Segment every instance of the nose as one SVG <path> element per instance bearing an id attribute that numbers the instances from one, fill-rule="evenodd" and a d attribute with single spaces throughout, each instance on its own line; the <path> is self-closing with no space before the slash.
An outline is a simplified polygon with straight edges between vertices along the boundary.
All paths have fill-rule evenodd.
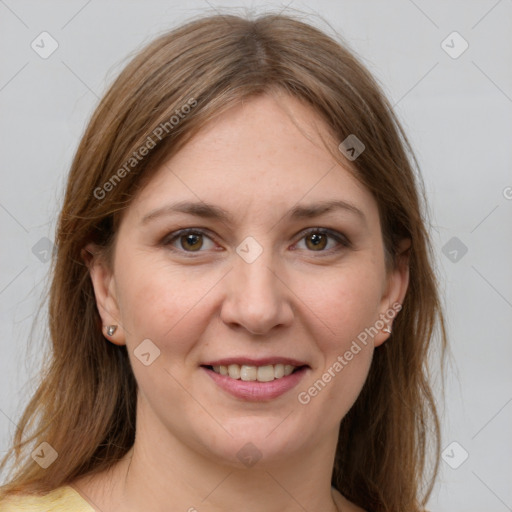
<path id="1" fill-rule="evenodd" d="M 282 272 L 277 271 L 272 268 L 271 256 L 264 251 L 254 262 L 248 263 L 240 257 L 236 256 L 233 270 L 228 274 L 227 291 L 221 310 L 221 320 L 232 327 L 243 327 L 252 334 L 259 335 L 269 334 L 273 328 L 280 326 L 289 326 L 293 320 L 294 313 L 291 304 L 293 294 L 286 284 L 286 279 Z"/>

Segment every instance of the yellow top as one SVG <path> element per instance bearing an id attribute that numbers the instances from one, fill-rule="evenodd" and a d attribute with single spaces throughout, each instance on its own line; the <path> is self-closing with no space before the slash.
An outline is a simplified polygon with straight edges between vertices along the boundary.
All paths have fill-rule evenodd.
<path id="1" fill-rule="evenodd" d="M 10 496 L 0 501 L 0 512 L 96 512 L 89 503 L 82 498 L 80 494 L 69 485 L 65 485 L 54 490 L 43 496 L 29 495 L 29 494 L 14 496 Z"/>

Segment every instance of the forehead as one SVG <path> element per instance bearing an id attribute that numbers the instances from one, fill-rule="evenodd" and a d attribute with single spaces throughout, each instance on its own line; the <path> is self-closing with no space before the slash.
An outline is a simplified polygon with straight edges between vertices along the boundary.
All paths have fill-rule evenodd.
<path id="1" fill-rule="evenodd" d="M 336 161 L 322 143 L 322 137 L 336 147 L 337 143 L 332 137 L 320 116 L 310 107 L 287 95 L 276 97 L 266 95 L 249 99 L 227 111 L 210 122 L 158 170 L 130 207 L 131 220 L 139 219 L 152 209 L 172 201 L 202 201 L 219 206 L 236 214 L 258 215 L 263 221 L 264 213 L 291 208 L 299 202 L 309 203 L 328 200 L 342 200 L 358 204 L 370 217 L 377 215 L 377 207 L 371 194 L 352 174 L 350 170 Z"/>

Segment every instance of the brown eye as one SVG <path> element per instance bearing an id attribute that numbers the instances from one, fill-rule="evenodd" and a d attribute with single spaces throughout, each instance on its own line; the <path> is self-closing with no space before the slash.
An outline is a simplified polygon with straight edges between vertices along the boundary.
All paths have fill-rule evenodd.
<path id="1" fill-rule="evenodd" d="M 310 249 L 315 250 L 313 251 L 319 250 L 323 250 L 327 246 L 328 236 L 323 233 L 313 233 L 306 236 L 306 246 Z"/>
<path id="2" fill-rule="evenodd" d="M 189 233 L 184 235 L 180 236 L 181 245 L 185 250 L 189 250 L 194 251 L 201 249 L 202 245 L 203 245 L 202 234 Z"/>
<path id="3" fill-rule="evenodd" d="M 165 238 L 162 242 L 163 245 L 168 246 L 182 253 L 196 253 L 203 252 L 214 249 L 215 244 L 212 239 L 200 230 L 198 229 L 187 229 L 172 233 L 172 236 Z"/>
<path id="4" fill-rule="evenodd" d="M 305 250 L 308 252 L 315 252 L 326 256 L 340 250 L 351 248 L 351 243 L 346 236 L 341 233 L 323 228 L 315 228 L 304 232 L 302 237 L 298 243 L 298 248 Z M 305 244 L 301 247 L 299 246 Z"/>

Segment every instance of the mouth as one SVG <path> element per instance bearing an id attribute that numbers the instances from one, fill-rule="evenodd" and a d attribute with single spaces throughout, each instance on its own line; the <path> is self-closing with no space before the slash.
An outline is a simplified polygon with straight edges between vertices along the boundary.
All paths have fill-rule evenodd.
<path id="1" fill-rule="evenodd" d="M 232 358 L 209 362 L 200 366 L 218 387 L 232 396 L 245 401 L 266 401 L 274 399 L 284 394 L 297 386 L 311 368 L 308 364 L 296 360 L 285 358 L 248 359 Z"/>
<path id="2" fill-rule="evenodd" d="M 284 378 L 296 372 L 309 367 L 308 365 L 293 366 L 295 365 L 277 363 L 279 364 L 255 365 L 238 364 L 220 365 L 203 365 L 201 366 L 216 373 L 230 378 L 236 380 L 249 381 L 268 382 Z"/>

